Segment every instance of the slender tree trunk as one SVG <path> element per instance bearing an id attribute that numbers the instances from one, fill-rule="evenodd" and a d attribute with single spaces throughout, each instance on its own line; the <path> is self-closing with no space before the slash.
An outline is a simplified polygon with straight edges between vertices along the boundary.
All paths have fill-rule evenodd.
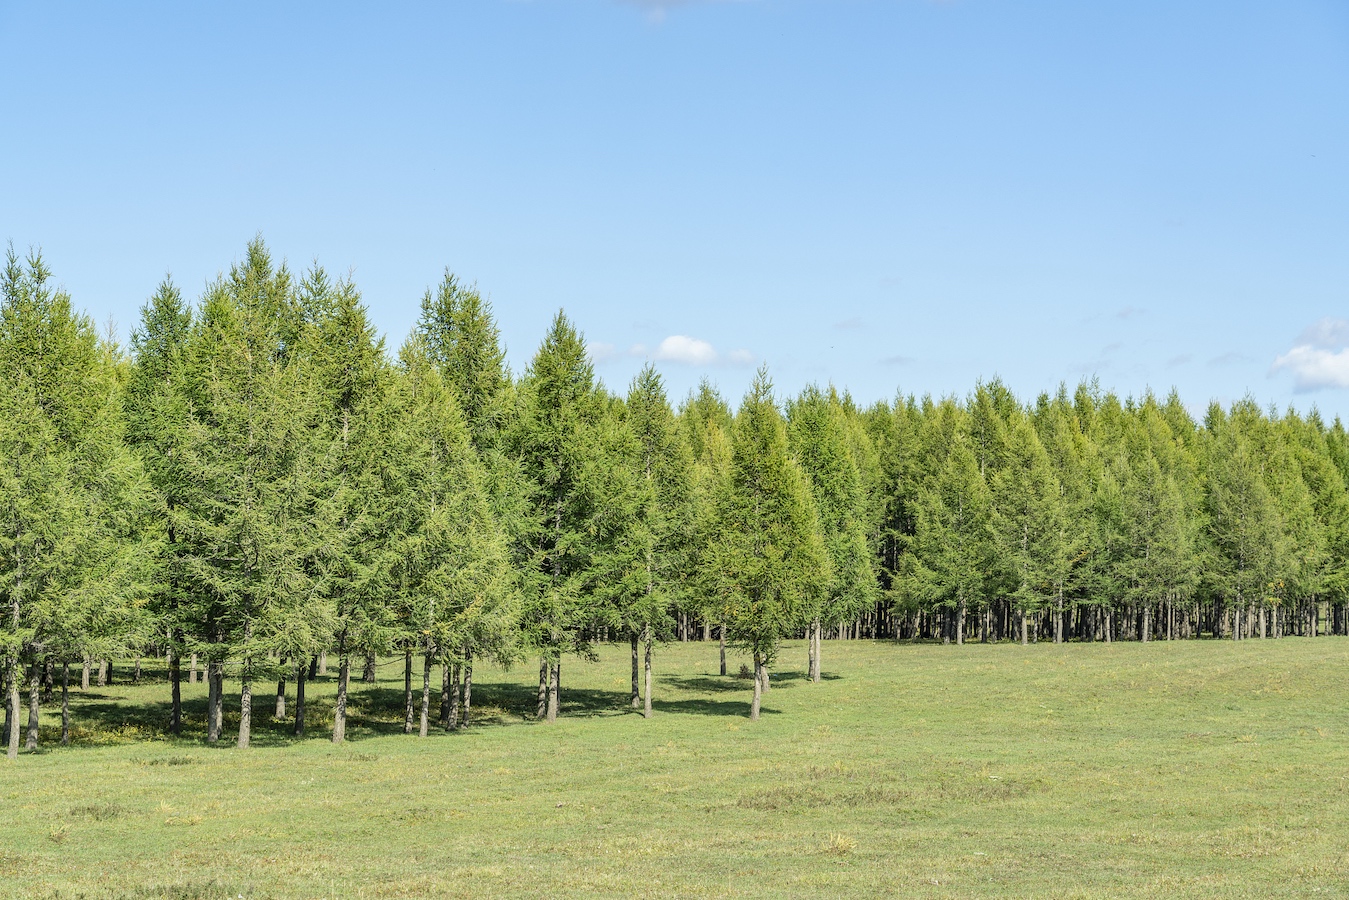
<path id="1" fill-rule="evenodd" d="M 362 678 L 363 682 L 372 684 L 377 682 L 376 661 L 375 653 L 367 653 L 365 657 Z"/>
<path id="2" fill-rule="evenodd" d="M 958 600 L 958 604 L 956 612 L 955 626 L 956 644 L 962 647 L 964 640 L 964 627 L 967 602 L 963 592 Z"/>
<path id="3" fill-rule="evenodd" d="M 134 667 L 132 681 L 133 684 L 139 684 L 141 676 L 142 664 L 142 656 L 136 655 L 134 663 Z"/>
<path id="4" fill-rule="evenodd" d="M 11 759 L 17 759 L 19 744 L 19 712 L 21 699 L 19 686 L 21 669 L 18 657 L 11 657 L 9 661 L 8 693 L 6 714 L 7 734 L 7 756 Z"/>
<path id="5" fill-rule="evenodd" d="M 1020 641 L 1023 646 L 1028 644 L 1028 618 L 1025 608 L 1019 609 L 1020 625 Z"/>
<path id="6" fill-rule="evenodd" d="M 545 721 L 548 705 L 548 687 L 551 669 L 545 656 L 540 661 L 538 697 L 536 719 Z"/>
<path id="7" fill-rule="evenodd" d="M 86 655 L 83 661 L 83 665 L 81 681 L 81 690 L 86 692 L 90 688 L 91 678 L 91 662 L 90 657 Z"/>
<path id="8" fill-rule="evenodd" d="M 439 715 L 439 725 L 446 730 L 450 727 L 451 715 L 451 675 L 452 665 L 449 660 L 448 656 L 444 656 L 441 661 L 442 681 Z"/>
<path id="9" fill-rule="evenodd" d="M 719 639 L 720 671 L 721 676 L 727 676 L 725 629 L 724 625 L 718 625 Z"/>
<path id="10" fill-rule="evenodd" d="M 274 717 L 279 720 L 283 720 L 286 716 L 286 696 L 285 692 L 286 682 L 284 675 L 278 679 L 274 713 Z M 283 658 L 282 662 L 283 666 L 287 662 Z"/>
<path id="11" fill-rule="evenodd" d="M 237 745 L 239 749 L 245 749 L 249 747 L 251 736 L 251 677 L 249 660 L 245 660 L 241 672 L 241 695 L 240 724 Z"/>
<path id="12" fill-rule="evenodd" d="M 1054 630 L 1054 643 L 1059 644 L 1064 643 L 1064 620 L 1063 597 L 1062 587 L 1057 591 Z"/>
<path id="13" fill-rule="evenodd" d="M 341 744 L 345 738 L 347 698 L 350 667 L 350 656 L 344 647 L 340 652 L 339 670 L 332 739 L 333 744 Z"/>
<path id="14" fill-rule="evenodd" d="M 631 708 L 638 709 L 640 704 L 639 673 L 639 637 L 635 627 L 631 632 Z"/>
<path id="15" fill-rule="evenodd" d="M 111 682 L 111 664 L 106 660 L 100 660 L 98 665 L 97 676 L 97 685 L 100 687 L 105 687 Z"/>
<path id="16" fill-rule="evenodd" d="M 423 682 L 420 715 L 420 724 L 419 737 L 428 737 L 429 729 L 429 713 L 432 660 L 429 650 L 424 654 L 423 671 Z"/>
<path id="17" fill-rule="evenodd" d="M 1142 621 L 1140 629 L 1140 636 L 1141 642 L 1149 642 L 1151 634 L 1151 603 L 1144 602 L 1142 612 Z"/>
<path id="18" fill-rule="evenodd" d="M 822 675 L 822 625 L 818 617 L 814 622 L 813 634 L 812 638 L 814 646 L 813 661 L 814 667 L 811 673 L 811 679 L 813 683 L 820 683 Z"/>
<path id="19" fill-rule="evenodd" d="M 295 737 L 302 737 L 304 733 L 304 724 L 306 700 L 305 692 L 307 677 L 307 667 L 303 660 L 297 661 L 296 674 L 295 716 L 294 720 L 293 733 Z"/>
<path id="20" fill-rule="evenodd" d="M 470 648 L 465 654 L 466 660 L 463 671 L 464 691 L 462 725 L 466 727 L 470 724 L 471 706 L 472 678 L 473 669 L 472 662 L 472 652 Z"/>
<path id="21" fill-rule="evenodd" d="M 413 729 L 414 711 L 414 706 L 412 686 L 412 679 L 413 655 L 411 650 L 406 650 L 405 655 L 405 711 L 404 734 L 411 734 Z"/>
<path id="22" fill-rule="evenodd" d="M 317 674 L 321 676 L 327 676 L 327 650 L 321 650 L 317 658 L 318 668 Z"/>
<path id="23" fill-rule="evenodd" d="M 198 655 L 194 652 L 190 657 L 189 683 L 194 684 L 198 683 Z M 86 677 L 87 675 L 87 664 L 86 666 Z"/>
<path id="24" fill-rule="evenodd" d="M 38 734 L 40 710 L 41 670 L 39 664 L 35 662 L 30 668 L 29 683 L 29 715 L 26 742 L 26 750 L 36 750 L 38 743 Z"/>
<path id="25" fill-rule="evenodd" d="M 69 662 L 62 662 L 61 692 L 61 717 L 62 721 L 61 738 L 61 744 L 65 746 L 69 745 L 70 739 L 69 679 Z"/>
<path id="26" fill-rule="evenodd" d="M 758 651 L 753 653 L 754 673 L 754 679 L 753 694 L 750 717 L 751 721 L 758 721 L 760 714 L 762 697 L 763 671 L 762 658 Z"/>
<path id="27" fill-rule="evenodd" d="M 181 655 L 178 649 L 171 647 L 169 662 L 169 675 L 171 690 L 171 714 L 169 731 L 176 736 L 182 733 L 182 686 Z"/>
<path id="28" fill-rule="evenodd" d="M 311 680 L 318 678 L 318 657 L 316 655 L 310 657 L 308 664 L 308 678 Z"/>
<path id="29" fill-rule="evenodd" d="M 461 693 L 461 668 L 458 663 L 453 666 L 452 680 L 450 688 L 449 702 L 447 716 L 447 727 L 451 730 L 458 730 L 460 721 Z"/>
<path id="30" fill-rule="evenodd" d="M 645 677 L 644 718 L 648 719 L 652 718 L 652 635 L 650 625 L 645 627 L 645 660 L 644 665 Z"/>
<path id="31" fill-rule="evenodd" d="M 206 676 L 208 687 L 207 742 L 213 744 L 219 740 L 222 730 L 223 677 L 221 677 L 221 663 L 214 659 L 208 659 Z"/>
<path id="32" fill-rule="evenodd" d="M 560 685 L 560 660 L 549 666 L 547 709 L 547 720 L 550 724 L 555 722 L 558 714 Z"/>

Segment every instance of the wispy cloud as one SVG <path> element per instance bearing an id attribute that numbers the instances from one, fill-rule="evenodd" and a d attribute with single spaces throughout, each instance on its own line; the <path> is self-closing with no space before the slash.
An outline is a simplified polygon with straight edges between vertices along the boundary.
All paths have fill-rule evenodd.
<path id="1" fill-rule="evenodd" d="M 1288 352 L 1277 357 L 1271 367 L 1271 373 L 1286 370 L 1294 373 L 1294 391 L 1306 392 L 1330 388 L 1349 388 L 1349 319 L 1326 317 L 1304 330 L 1299 336 L 1296 343 Z"/>
<path id="2" fill-rule="evenodd" d="M 892 366 L 902 366 L 911 364 L 915 361 L 912 357 L 901 355 L 897 355 L 880 359 L 881 365 Z"/>
<path id="3" fill-rule="evenodd" d="M 1251 357 L 1243 353 L 1236 351 L 1230 351 L 1211 358 L 1207 361 L 1207 365 L 1211 367 L 1220 367 L 1250 363 L 1254 361 Z"/>
<path id="4" fill-rule="evenodd" d="M 1172 368 L 1190 363 L 1193 359 L 1192 354 L 1181 354 L 1168 359 L 1165 364 L 1167 368 Z"/>
<path id="5" fill-rule="evenodd" d="M 592 362 L 598 364 L 626 357 L 644 358 L 690 366 L 750 366 L 758 359 L 749 349 L 740 348 L 725 352 L 719 351 L 708 341 L 686 335 L 672 335 L 661 340 L 654 350 L 642 343 L 636 343 L 623 350 L 610 343 L 594 342 L 586 344 Z"/>

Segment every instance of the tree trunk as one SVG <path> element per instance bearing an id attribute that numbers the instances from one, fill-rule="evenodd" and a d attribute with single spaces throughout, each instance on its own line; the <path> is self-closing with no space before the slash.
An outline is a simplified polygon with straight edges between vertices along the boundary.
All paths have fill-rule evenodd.
<path id="1" fill-rule="evenodd" d="M 956 611 L 955 630 L 956 642 L 957 646 L 962 646 L 964 637 L 964 627 L 967 602 L 962 593 L 958 601 L 958 606 Z"/>
<path id="2" fill-rule="evenodd" d="M 97 685 L 100 687 L 105 687 L 109 684 L 111 676 L 111 667 L 108 661 L 104 660 L 100 660 L 98 664 L 97 677 Z"/>
<path id="3" fill-rule="evenodd" d="M 139 684 L 141 676 L 142 664 L 142 657 L 138 655 L 135 658 L 132 681 L 132 684 Z"/>
<path id="4" fill-rule="evenodd" d="M 449 703 L 446 718 L 446 725 L 449 730 L 457 730 L 460 722 L 461 692 L 461 668 L 459 664 L 455 664 L 452 668 L 452 679 L 449 691 Z"/>
<path id="5" fill-rule="evenodd" d="M 70 739 L 69 681 L 69 662 L 62 662 L 61 694 L 61 715 L 62 719 L 61 742 L 63 746 L 69 745 Z"/>
<path id="6" fill-rule="evenodd" d="M 536 718 L 541 721 L 546 719 L 548 701 L 548 686 L 551 669 L 545 656 L 540 661 L 539 682 Z"/>
<path id="7" fill-rule="evenodd" d="M 1023 646 L 1028 644 L 1028 617 L 1025 608 L 1019 609 L 1020 625 L 1020 641 Z"/>
<path id="8" fill-rule="evenodd" d="M 751 721 L 758 721 L 760 714 L 762 695 L 763 671 L 762 658 L 758 651 L 753 653 L 754 673 L 754 679 L 753 694 L 750 717 Z"/>
<path id="9" fill-rule="evenodd" d="M 283 676 L 278 679 L 274 713 L 274 719 L 283 720 L 286 716 L 286 696 L 285 692 L 286 680 Z M 283 665 L 286 660 L 282 660 Z"/>
<path id="10" fill-rule="evenodd" d="M 308 664 L 308 678 L 311 680 L 318 678 L 318 657 L 316 655 L 310 657 Z"/>
<path id="11" fill-rule="evenodd" d="M 1143 603 L 1142 617 L 1142 621 L 1140 629 L 1140 638 L 1141 642 L 1149 642 L 1151 634 L 1151 603 Z"/>
<path id="12" fill-rule="evenodd" d="M 346 713 L 350 663 L 349 654 L 343 649 L 340 656 L 337 692 L 334 713 L 334 724 L 332 736 L 332 742 L 337 745 L 345 740 Z"/>
<path id="13" fill-rule="evenodd" d="M 631 708 L 638 709 L 640 704 L 639 673 L 639 637 L 635 627 L 631 633 Z"/>
<path id="14" fill-rule="evenodd" d="M 812 641 L 814 649 L 812 655 L 813 667 L 810 676 L 813 683 L 819 683 L 821 679 L 822 667 L 822 626 L 818 617 L 814 620 L 813 627 Z"/>
<path id="15" fill-rule="evenodd" d="M 439 715 L 439 725 L 446 730 L 450 727 L 451 715 L 451 675 L 452 665 L 446 655 L 441 661 L 442 681 Z"/>
<path id="16" fill-rule="evenodd" d="M 317 658 L 318 664 L 318 675 L 326 677 L 327 675 L 327 650 L 321 650 Z"/>
<path id="17" fill-rule="evenodd" d="M 304 723 L 306 699 L 305 694 L 307 675 L 307 665 L 302 661 L 298 661 L 296 671 L 296 685 L 295 714 L 293 730 L 293 736 L 302 737 L 304 733 Z"/>
<path id="18" fill-rule="evenodd" d="M 240 750 L 248 748 L 251 738 L 251 680 L 248 661 L 245 660 L 241 673 L 241 697 L 240 722 L 237 746 Z"/>
<path id="19" fill-rule="evenodd" d="M 83 667 L 81 681 L 81 687 L 82 691 L 88 691 L 91 681 L 91 659 L 86 655 L 83 661 Z"/>
<path id="20" fill-rule="evenodd" d="M 9 661 L 8 693 L 6 714 L 7 732 L 7 756 L 11 759 L 16 759 L 18 754 L 19 740 L 19 712 L 21 699 L 19 682 L 21 669 L 17 657 L 12 657 Z"/>
<path id="21" fill-rule="evenodd" d="M 547 707 L 547 723 L 555 723 L 558 713 L 560 684 L 560 660 L 549 667 Z"/>
<path id="22" fill-rule="evenodd" d="M 1064 620 L 1063 599 L 1062 588 L 1059 589 L 1056 599 L 1054 643 L 1059 644 L 1064 643 Z"/>
<path id="23" fill-rule="evenodd" d="M 222 730 L 223 679 L 222 664 L 213 658 L 207 661 L 208 701 L 207 742 L 214 744 L 219 740 Z"/>
<path id="24" fill-rule="evenodd" d="M 190 660 L 189 679 L 189 684 L 194 684 L 198 683 L 198 655 L 193 653 Z M 86 668 L 86 676 L 87 674 L 87 666 Z"/>
<path id="25" fill-rule="evenodd" d="M 41 668 L 35 661 L 30 670 L 29 681 L 29 715 L 26 740 L 26 750 L 36 750 L 38 742 L 38 734 L 40 710 Z"/>
<path id="26" fill-rule="evenodd" d="M 423 682 L 420 715 L 420 723 L 419 736 L 424 738 L 428 736 L 429 721 L 430 688 L 431 682 L 432 658 L 429 650 L 424 654 L 423 671 Z"/>
<path id="27" fill-rule="evenodd" d="M 363 682 L 372 684 L 377 682 L 376 661 L 375 653 L 367 653 L 365 657 L 362 678 Z"/>
<path id="28" fill-rule="evenodd" d="M 652 637 L 650 625 L 645 627 L 645 661 L 644 665 L 645 675 L 644 718 L 648 719 L 652 718 Z"/>
<path id="29" fill-rule="evenodd" d="M 470 723 L 471 705 L 472 675 L 473 671 L 472 662 L 472 650 L 467 650 L 465 654 L 466 660 L 463 671 L 464 677 L 464 688 L 462 724 L 466 728 Z"/>
<path id="30" fill-rule="evenodd" d="M 171 689 L 171 714 L 169 730 L 172 734 L 177 735 L 181 734 L 182 726 L 182 694 L 181 689 L 182 677 L 180 652 L 175 648 L 170 650 L 169 674 Z"/>
<path id="31" fill-rule="evenodd" d="M 719 636 L 720 672 L 721 677 L 727 675 L 726 649 L 725 632 L 725 626 L 720 624 L 718 628 Z"/>
<path id="32" fill-rule="evenodd" d="M 414 704 L 412 686 L 413 653 L 408 649 L 405 653 L 405 711 L 404 734 L 411 734 L 413 729 L 414 713 Z"/>

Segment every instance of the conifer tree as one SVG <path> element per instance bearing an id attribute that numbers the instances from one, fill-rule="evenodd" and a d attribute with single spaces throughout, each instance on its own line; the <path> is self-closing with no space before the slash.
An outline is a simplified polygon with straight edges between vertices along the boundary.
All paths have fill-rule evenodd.
<path id="1" fill-rule="evenodd" d="M 610 545 L 603 561 L 619 612 L 619 618 L 630 634 L 635 692 L 637 685 L 639 641 L 644 651 L 644 717 L 652 717 L 652 648 L 655 641 L 666 637 L 672 622 L 670 613 L 686 589 L 688 537 L 691 526 L 692 459 L 667 400 L 661 376 L 648 363 L 632 381 L 620 424 L 625 439 L 624 456 L 627 472 L 621 537 Z"/>
<path id="2" fill-rule="evenodd" d="M 828 395 L 811 385 L 788 408 L 788 431 L 791 450 L 808 479 L 819 525 L 831 563 L 831 577 L 819 606 L 810 617 L 808 667 L 810 680 L 819 682 L 822 626 L 851 621 L 875 603 L 877 587 L 866 529 L 868 512 L 863 484 L 853 452 L 847 421 L 836 395 Z"/>
<path id="3" fill-rule="evenodd" d="M 184 469 L 184 447 L 191 410 L 186 390 L 185 351 L 192 329 L 192 314 L 174 283 L 167 276 L 151 299 L 142 307 L 140 324 L 132 336 L 133 363 L 125 392 L 125 408 L 128 445 L 139 454 L 155 494 L 155 527 L 162 537 L 151 603 L 159 627 L 165 631 L 169 661 L 171 704 L 169 730 L 176 735 L 182 728 L 181 667 L 186 627 L 190 627 L 183 587 L 184 546 L 179 539 L 177 518 L 183 514 L 192 485 Z"/>
<path id="4" fill-rule="evenodd" d="M 771 394 L 772 385 L 765 370 L 760 370 L 735 419 L 731 467 L 719 490 L 715 542 L 708 552 L 707 562 L 719 619 L 725 623 L 732 642 L 749 652 L 754 662 L 754 691 L 750 719 L 759 718 L 762 693 L 781 638 L 805 625 L 827 588 L 832 573 L 806 477 L 788 451 L 785 425 Z"/>
<path id="5" fill-rule="evenodd" d="M 557 314 L 521 385 L 520 412 L 514 426 L 513 444 L 530 483 L 529 512 L 517 539 L 527 548 L 528 569 L 523 576 L 522 630 L 541 656 L 539 717 L 554 722 L 558 712 L 560 660 L 565 653 L 588 654 L 590 649 L 590 626 L 603 616 L 591 591 L 598 547 L 594 538 L 598 515 L 596 475 L 601 423 L 606 408 L 580 334 L 562 312 Z"/>

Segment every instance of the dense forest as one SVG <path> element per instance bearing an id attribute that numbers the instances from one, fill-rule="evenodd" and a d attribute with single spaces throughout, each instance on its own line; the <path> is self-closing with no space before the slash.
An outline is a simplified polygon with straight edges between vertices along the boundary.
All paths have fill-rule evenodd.
<path id="1" fill-rule="evenodd" d="M 753 662 L 753 718 L 784 638 L 808 638 L 810 678 L 819 681 L 826 640 L 857 638 L 948 641 L 1132 641 L 1345 634 L 1349 547 L 1349 439 L 1340 423 L 1242 401 L 1194 420 L 1176 394 L 1122 399 L 1090 382 L 1023 401 L 994 379 L 963 398 L 903 397 L 863 408 L 831 386 L 780 399 L 763 369 L 735 410 L 708 381 L 674 407 L 649 364 L 620 395 L 597 380 L 579 330 L 559 312 L 524 373 L 510 372 L 489 303 L 450 273 L 423 297 L 417 327 L 394 353 L 374 331 L 355 285 L 316 268 L 296 275 L 257 242 L 193 304 L 167 279 L 146 303 L 126 348 L 74 309 L 39 255 L 6 254 L 0 302 L 0 628 L 8 754 L 16 755 L 22 736 L 35 748 L 43 700 L 58 695 L 68 735 L 68 689 L 144 656 L 168 660 L 173 732 L 182 732 L 181 683 L 207 681 L 207 741 L 221 740 L 227 677 L 241 706 L 238 746 L 248 746 L 253 691 L 291 691 L 295 734 L 305 731 L 304 683 L 320 665 L 338 669 L 333 741 L 343 741 L 349 680 L 372 677 L 377 656 L 403 659 L 409 732 L 438 726 L 455 729 L 468 719 L 474 661 L 539 665 L 538 719 L 556 718 L 563 658 L 590 658 L 601 641 L 631 645 L 633 706 L 651 715 L 652 657 L 664 640 L 704 640 L 744 652 Z"/>

